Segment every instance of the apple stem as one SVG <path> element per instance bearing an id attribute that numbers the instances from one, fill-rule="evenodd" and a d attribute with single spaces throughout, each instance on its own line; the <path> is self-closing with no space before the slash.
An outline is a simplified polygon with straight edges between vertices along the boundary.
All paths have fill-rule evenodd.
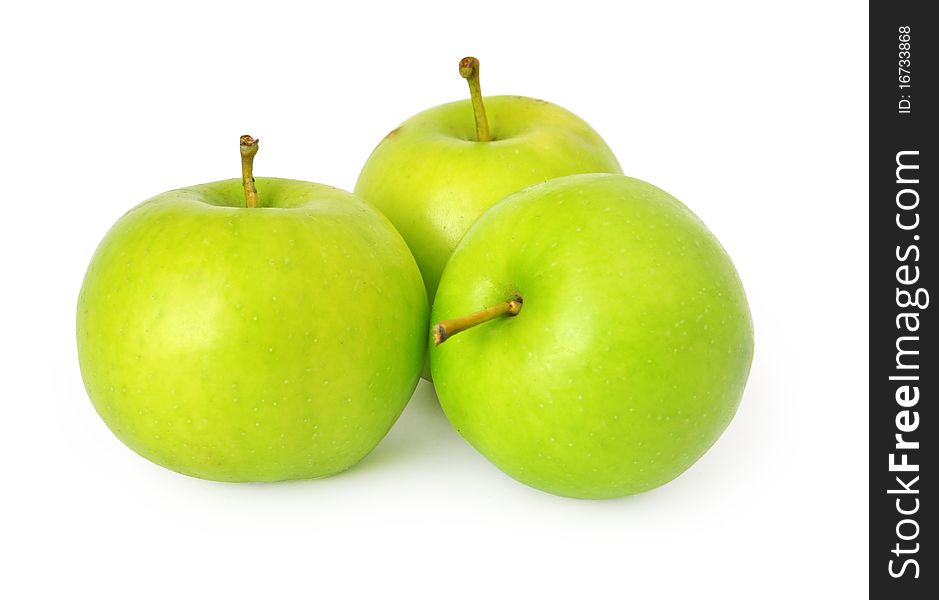
<path id="1" fill-rule="evenodd" d="M 501 316 L 516 316 L 522 309 L 522 300 L 519 296 L 513 298 L 471 314 L 461 317 L 450 319 L 446 319 L 435 325 L 432 330 L 434 345 L 438 346 L 452 336 L 470 328 Z"/>
<path id="2" fill-rule="evenodd" d="M 479 61 L 474 57 L 464 57 L 459 64 L 459 69 L 460 75 L 468 81 L 470 91 L 476 126 L 476 133 L 477 141 L 483 142 L 487 142 L 492 140 L 489 129 L 489 125 L 483 101 L 480 84 L 479 75 Z"/>
<path id="3" fill-rule="evenodd" d="M 259 204 L 259 197 L 253 174 L 253 164 L 254 158 L 257 153 L 259 140 L 254 138 L 249 135 L 242 135 L 240 138 L 240 148 L 243 186 L 245 195 L 246 205 L 249 208 L 256 208 Z"/>

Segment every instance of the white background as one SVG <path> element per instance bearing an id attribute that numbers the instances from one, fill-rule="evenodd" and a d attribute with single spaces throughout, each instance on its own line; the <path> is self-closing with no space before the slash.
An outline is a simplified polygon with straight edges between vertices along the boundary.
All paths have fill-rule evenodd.
<path id="1" fill-rule="evenodd" d="M 1 597 L 188 598 L 374 597 L 449 598 L 726 598 L 861 597 L 867 587 L 867 131 L 867 7 L 858 2 L 565 2 L 296 3 L 163 3 L 25 2 L 4 8 L 0 108 L 0 370 L 0 454 L 3 482 L 0 497 Z M 132 205 L 170 188 L 238 176 L 236 138 L 246 132 L 263 139 L 257 174 L 313 180 L 349 189 L 372 148 L 388 130 L 419 110 L 468 94 L 456 64 L 467 53 L 481 58 L 484 93 L 524 94 L 551 100 L 581 115 L 603 134 L 628 174 L 653 182 L 683 200 L 709 225 L 734 259 L 749 294 L 757 336 L 752 375 L 737 417 L 713 449 L 685 475 L 655 492 L 616 501 L 576 501 L 547 495 L 507 479 L 459 438 L 437 407 L 431 386 L 422 383 L 402 418 L 375 452 L 351 471 L 327 480 L 269 485 L 218 484 L 184 477 L 154 466 L 123 447 L 98 418 L 82 389 L 74 341 L 74 305 L 88 259 L 111 224 Z"/>

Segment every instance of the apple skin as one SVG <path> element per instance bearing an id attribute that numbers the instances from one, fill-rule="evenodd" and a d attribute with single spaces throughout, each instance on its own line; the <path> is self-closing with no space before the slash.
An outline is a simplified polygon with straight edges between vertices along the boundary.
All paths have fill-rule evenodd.
<path id="1" fill-rule="evenodd" d="M 544 101 L 522 96 L 492 96 L 484 98 L 493 141 L 476 142 L 474 114 L 470 99 L 438 106 L 417 114 L 387 135 L 372 153 L 363 168 L 355 187 L 355 193 L 378 208 L 393 222 L 409 245 L 422 272 L 429 300 L 432 304 L 441 273 L 452 251 L 471 224 L 491 206 L 506 196 L 523 188 L 565 175 L 600 172 L 621 173 L 620 165 L 603 139 L 583 120 L 561 107 Z"/>
<path id="2" fill-rule="evenodd" d="M 425 355 L 428 306 L 419 271 L 403 239 L 378 211 L 346 191 L 312 183 L 272 178 L 256 178 L 262 205 L 245 209 L 241 180 L 227 180 L 168 192 L 148 200 L 124 215 L 102 240 L 87 271 L 78 302 L 77 339 L 82 376 L 93 405 L 110 429 L 130 448 L 155 463 L 187 475 L 221 481 L 269 481 L 321 477 L 343 471 L 363 458 L 377 445 L 401 413 L 417 383 Z"/>
<path id="3" fill-rule="evenodd" d="M 429 351 L 433 378 L 442 409 L 458 432 L 490 461 L 517 480 L 550 493 L 579 498 L 611 498 L 643 492 L 670 481 L 691 466 L 713 444 L 734 416 L 747 380 L 753 352 L 752 323 L 744 290 L 731 261 L 717 240 L 689 209 L 665 192 L 645 182 L 619 175 L 578 175 L 554 180 L 512 195 L 488 211 L 466 234 L 445 269 L 432 310 L 432 323 L 468 314 L 519 295 L 524 303 L 518 315 L 498 318 L 460 332 Z"/>

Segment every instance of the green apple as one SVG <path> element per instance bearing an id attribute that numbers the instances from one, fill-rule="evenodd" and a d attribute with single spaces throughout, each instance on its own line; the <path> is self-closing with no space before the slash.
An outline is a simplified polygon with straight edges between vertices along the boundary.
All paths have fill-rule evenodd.
<path id="1" fill-rule="evenodd" d="M 257 143 L 246 135 L 242 141 L 244 177 L 165 192 L 126 213 L 105 236 L 91 261 L 77 303 L 77 341 L 82 376 L 95 409 L 118 438 L 148 460 L 184 474 L 221 481 L 266 481 L 321 477 L 340 472 L 359 461 L 378 444 L 404 408 L 418 380 L 425 354 L 428 307 L 419 271 L 404 241 L 384 216 L 352 194 L 322 184 L 259 177 L 255 185 L 250 162 Z"/>
<path id="2" fill-rule="evenodd" d="M 375 149 L 364 166 L 355 187 L 355 193 L 376 206 L 393 222 L 409 245 L 421 270 L 429 298 L 432 303 L 440 276 L 451 253 L 467 229 L 484 211 L 509 194 L 531 185 L 564 175 L 599 172 L 621 173 L 620 165 L 604 140 L 583 120 L 561 107 L 541 100 L 518 96 L 482 97 L 479 86 L 479 66 L 476 58 L 468 57 L 460 62 L 460 72 L 470 83 L 471 99 L 437 106 L 412 117 L 388 134 Z"/>
<path id="3" fill-rule="evenodd" d="M 510 196 L 485 213 L 465 235 L 445 269 L 432 311 L 434 342 L 430 359 L 435 388 L 445 413 L 459 433 L 494 464 L 523 483 L 559 495 L 583 498 L 610 498 L 642 492 L 670 481 L 691 466 L 716 440 L 734 416 L 748 376 L 753 350 L 752 325 L 744 290 L 730 258 L 701 221 L 674 197 L 647 183 L 620 175 L 596 174 L 560 178 Z"/>

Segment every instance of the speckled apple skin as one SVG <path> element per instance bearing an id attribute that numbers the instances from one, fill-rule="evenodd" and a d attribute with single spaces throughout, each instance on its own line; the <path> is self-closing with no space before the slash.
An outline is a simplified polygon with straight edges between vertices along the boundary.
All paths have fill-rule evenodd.
<path id="1" fill-rule="evenodd" d="M 524 303 L 518 316 L 498 318 L 451 337 L 430 352 L 433 379 L 442 408 L 457 431 L 496 466 L 523 483 L 554 494 L 580 498 L 611 498 L 647 491 L 674 479 L 703 455 L 730 423 L 744 391 L 753 353 L 752 323 L 743 287 L 729 256 L 701 221 L 677 199 L 647 183 L 619 175 L 579 175 L 555 180 L 509 196 L 479 219 L 459 244 L 443 275 L 432 311 L 432 322 L 467 314 L 519 294 Z"/>
<path id="2" fill-rule="evenodd" d="M 440 276 L 452 251 L 473 222 L 497 201 L 523 188 L 561 176 L 582 173 L 621 173 L 620 165 L 601 136 L 579 117 L 559 106 L 541 100 L 518 96 L 491 96 L 484 99 L 493 141 L 476 142 L 475 124 L 471 102 L 467 99 L 431 108 L 409 119 L 386 136 L 369 157 L 362 170 L 354 192 L 380 209 L 395 225 L 409 245 L 422 272 L 429 300 L 433 300 Z"/>
<path id="3" fill-rule="evenodd" d="M 383 215 L 350 193 L 322 185 L 281 179 L 257 178 L 261 208 L 239 208 L 244 201 L 240 180 L 229 180 L 172 191 L 146 201 L 123 216 L 106 235 L 91 261 L 78 300 L 77 337 L 81 371 L 90 399 L 107 425 L 127 446 L 153 462 L 190 476 L 223 481 L 266 481 L 322 477 L 342 471 L 359 461 L 376 446 L 403 410 L 417 382 L 425 354 L 428 308 L 420 273 L 403 240 Z"/>

